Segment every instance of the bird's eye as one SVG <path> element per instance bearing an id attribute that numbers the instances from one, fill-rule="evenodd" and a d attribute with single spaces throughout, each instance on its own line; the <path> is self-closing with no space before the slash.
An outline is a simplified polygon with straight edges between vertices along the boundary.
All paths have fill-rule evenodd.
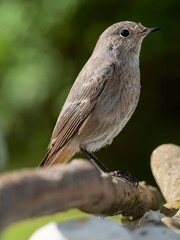
<path id="1" fill-rule="evenodd" d="M 124 37 L 128 37 L 130 34 L 129 30 L 125 29 L 123 29 L 122 31 L 121 29 L 120 35 Z"/>

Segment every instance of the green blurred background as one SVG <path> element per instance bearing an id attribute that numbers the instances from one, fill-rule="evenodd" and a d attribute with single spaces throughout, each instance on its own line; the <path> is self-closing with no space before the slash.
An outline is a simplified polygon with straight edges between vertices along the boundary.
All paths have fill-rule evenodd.
<path id="1" fill-rule="evenodd" d="M 0 0 L 0 7 L 0 163 L 1 171 L 37 166 L 45 154 L 49 139 L 60 110 L 75 78 L 89 57 L 101 32 L 110 25 L 121 20 L 130 20 L 139 22 L 148 27 L 159 26 L 161 30 L 144 39 L 141 55 L 141 76 L 142 88 L 140 101 L 137 109 L 133 117 L 123 131 L 114 141 L 112 145 L 99 151 L 97 155 L 110 169 L 127 169 L 139 179 L 154 183 L 150 168 L 150 155 L 154 148 L 163 143 L 173 143 L 180 144 L 180 71 L 179 67 L 180 47 L 180 27 L 179 0 L 146 0 L 126 1 L 113 0 L 7 0 Z"/>

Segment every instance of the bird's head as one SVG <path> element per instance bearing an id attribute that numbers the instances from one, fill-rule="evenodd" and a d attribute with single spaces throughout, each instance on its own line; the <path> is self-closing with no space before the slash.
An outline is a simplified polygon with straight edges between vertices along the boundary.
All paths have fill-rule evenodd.
<path id="1" fill-rule="evenodd" d="M 142 39 L 143 41 L 144 37 L 153 32 L 157 31 L 159 28 L 156 27 L 152 28 L 147 28 L 142 25 L 139 23 L 137 23 L 129 21 L 123 21 L 114 24 L 107 28 L 100 36 L 96 46 L 96 49 L 101 51 L 101 54 L 103 54 L 103 51 L 109 54 L 112 54 L 116 56 L 116 57 L 120 56 L 124 56 L 130 53 L 131 54 L 135 54 L 139 56 L 139 52 L 141 47 Z"/>

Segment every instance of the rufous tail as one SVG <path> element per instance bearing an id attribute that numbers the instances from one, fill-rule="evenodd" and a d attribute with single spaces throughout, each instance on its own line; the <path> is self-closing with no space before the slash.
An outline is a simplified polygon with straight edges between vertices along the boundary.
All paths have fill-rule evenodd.
<path id="1" fill-rule="evenodd" d="M 53 154 L 51 154 L 51 150 L 49 150 L 40 164 L 39 167 L 47 167 L 55 164 L 59 164 L 68 162 L 75 154 L 78 151 L 75 149 L 71 148 L 70 149 L 68 145 L 63 146 L 61 149 L 59 149 L 57 153 Z"/>

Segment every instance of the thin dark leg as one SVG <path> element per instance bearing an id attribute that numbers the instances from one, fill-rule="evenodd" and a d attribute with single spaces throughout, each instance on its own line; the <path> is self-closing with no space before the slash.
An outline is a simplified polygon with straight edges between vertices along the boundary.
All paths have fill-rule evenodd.
<path id="1" fill-rule="evenodd" d="M 107 172 L 111 172 L 95 155 L 87 151 L 88 150 L 81 149 L 81 151 L 85 153 L 88 158 L 92 163 L 99 171 L 101 173 Z M 120 178 L 123 178 L 131 182 L 135 183 L 136 186 L 138 186 L 138 182 L 136 178 L 134 178 L 128 171 L 124 171 L 118 170 L 113 172 L 113 175 Z"/>
<path id="2" fill-rule="evenodd" d="M 91 162 L 97 167 L 100 172 L 101 173 L 106 172 L 110 172 L 110 171 L 97 157 L 93 154 L 88 152 L 87 150 L 81 149 L 86 155 Z"/>

